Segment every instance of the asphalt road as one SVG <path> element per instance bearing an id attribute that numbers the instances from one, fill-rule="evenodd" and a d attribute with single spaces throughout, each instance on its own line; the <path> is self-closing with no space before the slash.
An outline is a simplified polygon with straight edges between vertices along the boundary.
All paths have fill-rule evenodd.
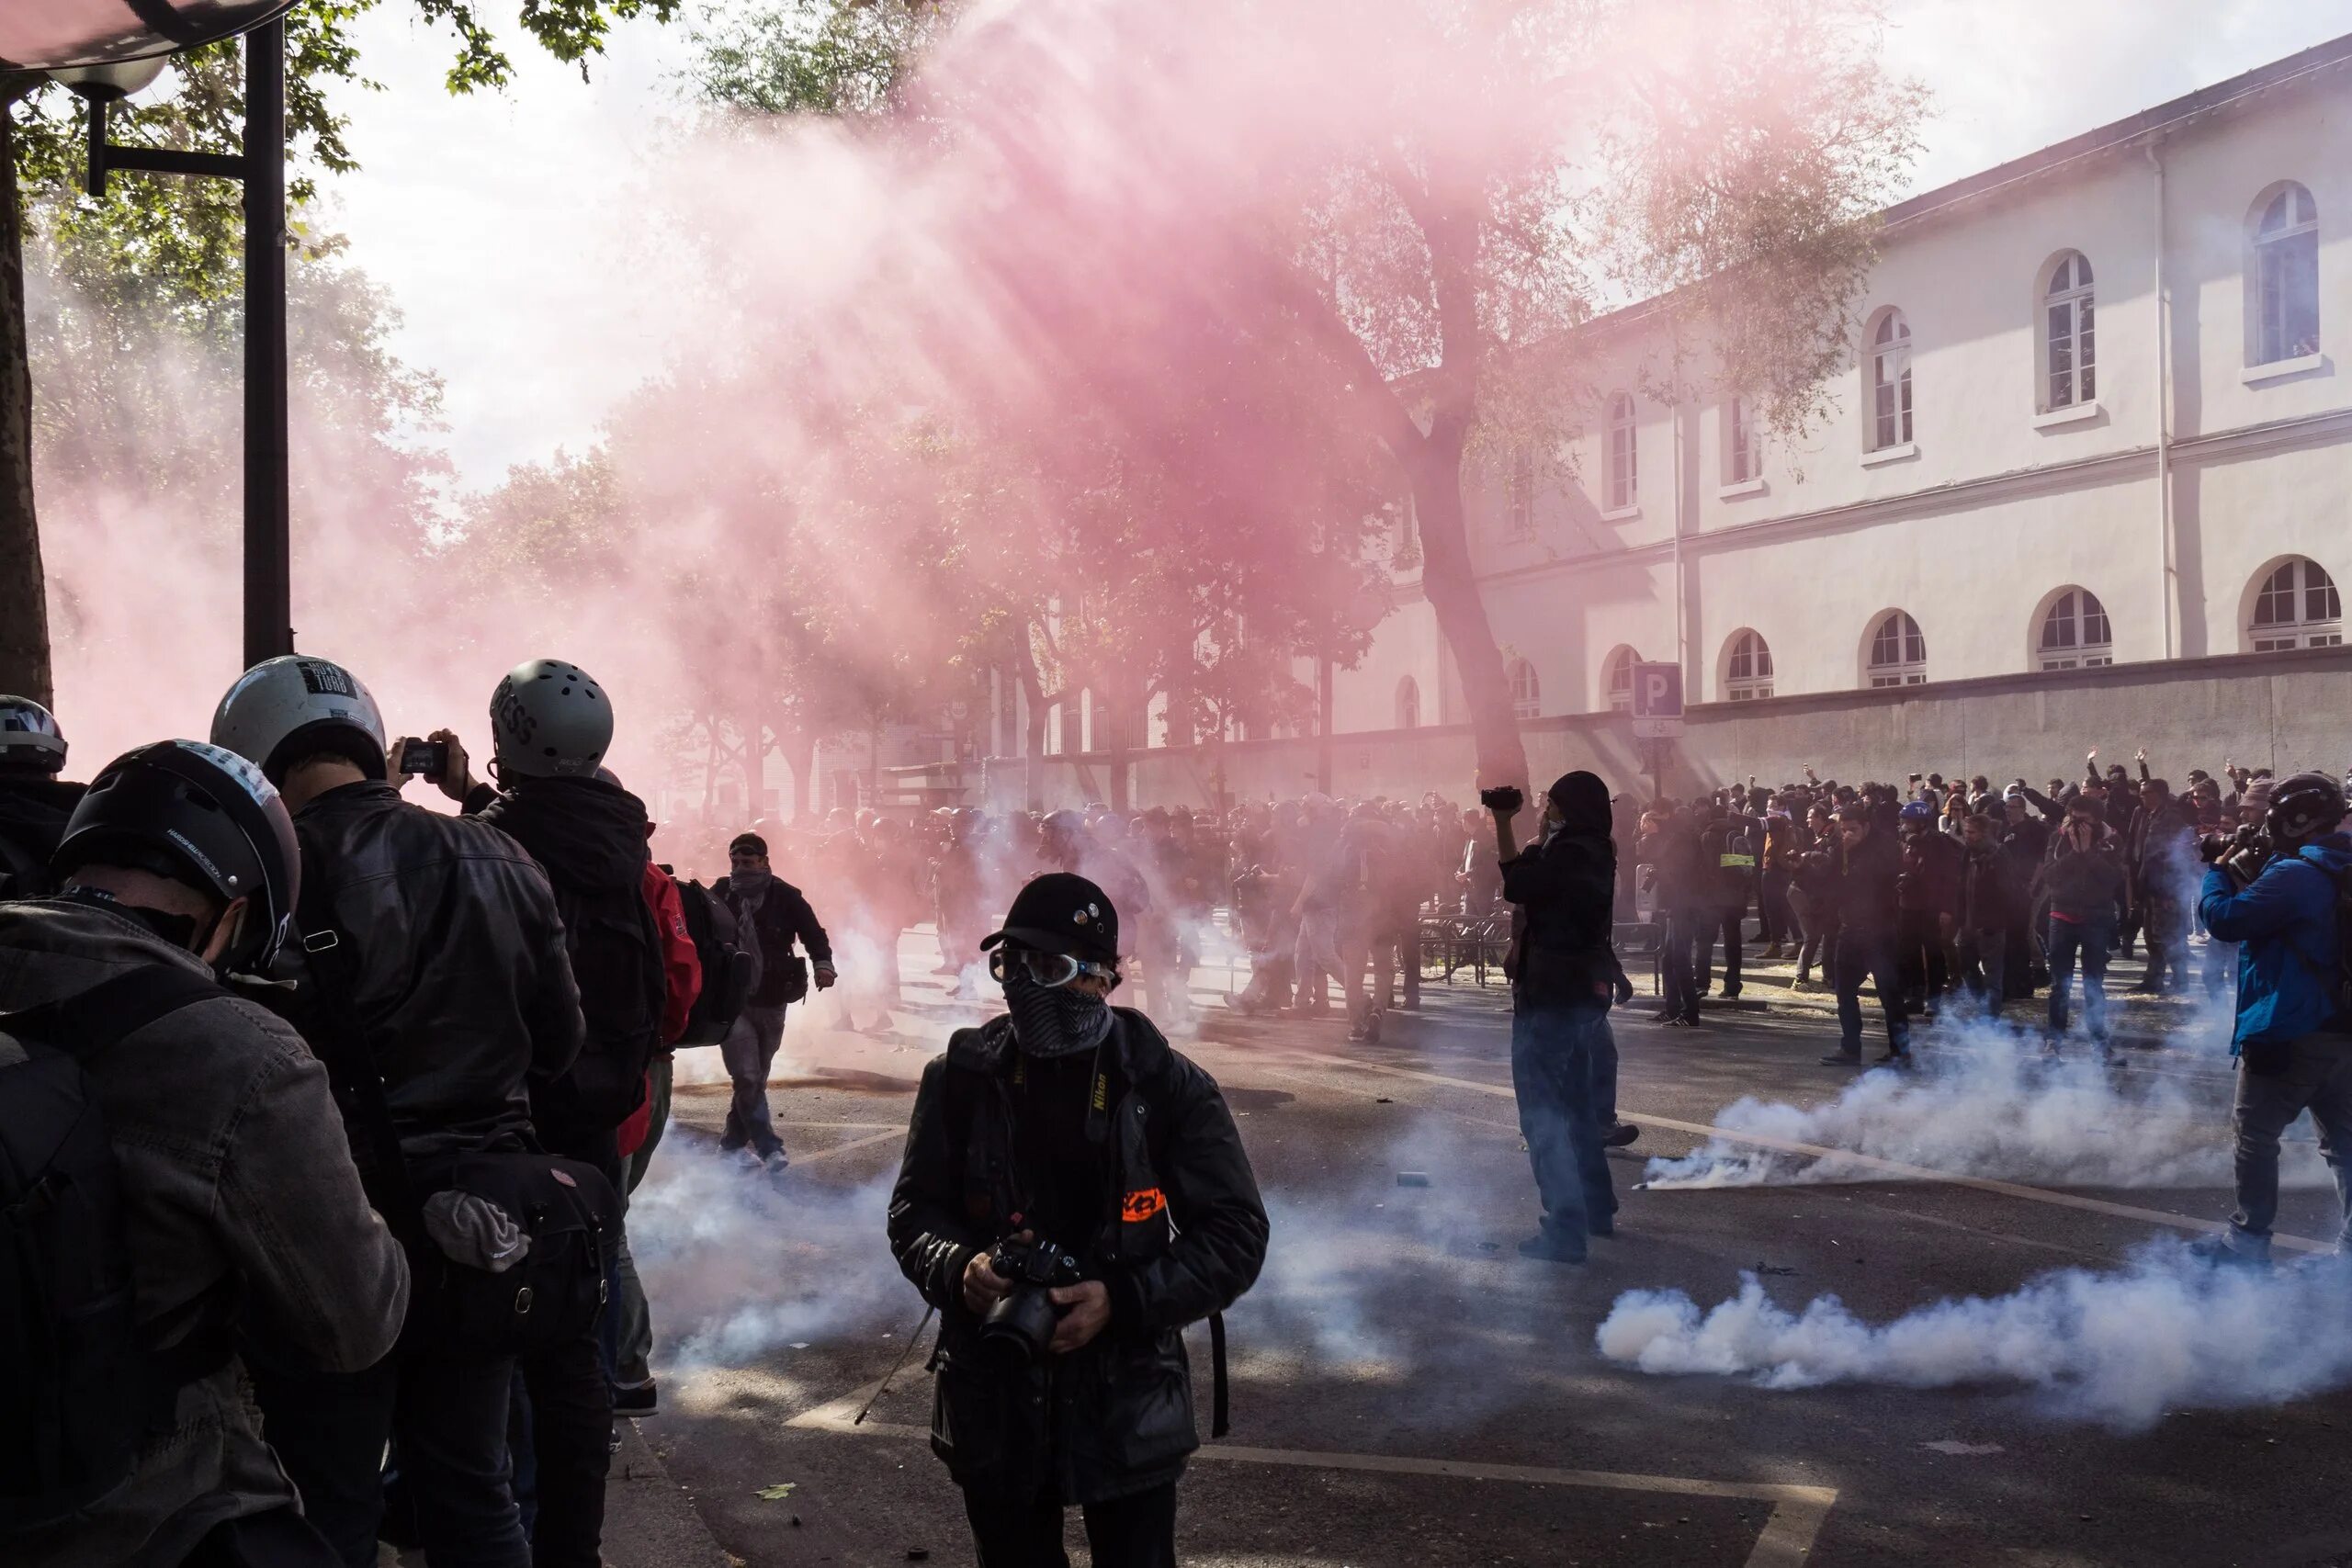
<path id="1" fill-rule="evenodd" d="M 2109 1269 L 2151 1235 L 2228 1213 L 2222 1190 L 2105 1190 L 1928 1179 L 1635 1191 L 1646 1156 L 1687 1152 L 1723 1106 L 1745 1094 L 1805 1104 L 1837 1094 L 1849 1076 L 1815 1065 L 1835 1031 L 1821 1002 L 1752 974 L 1765 1008 L 1712 1012 L 1701 1030 L 1663 1029 L 1638 1009 L 1618 1014 L 1622 1108 L 1645 1133 L 1613 1166 L 1623 1198 L 1618 1235 L 1578 1269 L 1519 1258 L 1537 1215 L 1509 1088 L 1507 1003 L 1499 992 L 1437 985 L 1374 1045 L 1348 1045 L 1339 1025 L 1241 1020 L 1213 1002 L 1224 980 L 1203 970 L 1201 1038 L 1183 1046 L 1219 1078 L 1238 1115 L 1275 1223 L 1267 1274 L 1231 1314 L 1234 1434 L 1204 1449 L 1183 1486 L 1179 1540 L 1190 1564 L 2314 1564 L 2352 1553 L 2352 1506 L 2345 1501 L 2352 1397 L 2331 1395 L 2272 1408 L 2178 1411 L 2133 1434 L 2064 1416 L 2047 1395 L 2007 1383 L 1925 1391 L 1856 1382 L 1787 1392 L 1717 1376 L 1653 1377 L 1601 1359 L 1594 1331 L 1622 1292 L 1674 1286 L 1712 1305 L 1756 1269 L 1784 1304 L 1833 1292 L 1871 1322 L 1955 1294 L 2000 1294 L 2052 1268 Z M 715 1151 L 724 1084 L 683 1086 L 671 1140 L 630 1221 L 664 1346 L 663 1412 L 637 1426 L 728 1557 L 744 1565 L 970 1563 L 959 1495 L 922 1441 L 930 1393 L 918 1353 L 858 1427 L 849 1418 L 905 1348 L 922 1310 L 882 1246 L 883 1202 L 918 1074 L 948 1027 L 983 1015 L 946 999 L 919 937 L 908 943 L 908 1006 L 888 1035 L 854 1035 L 796 1018 L 772 1094 L 796 1163 L 780 1178 L 741 1171 Z M 2228 1083 L 2222 1068 L 2181 1044 L 2134 1050 L 2134 1071 L 2170 1075 L 2222 1135 Z M 2304 1186 L 2289 1193 L 2281 1232 L 2332 1235 L 2333 1193 Z M 2187 1015 L 2143 1009 L 2131 1027 L 2159 1039 Z M 1194 1335 L 1195 1376 L 1206 1424 L 1206 1335 Z"/>

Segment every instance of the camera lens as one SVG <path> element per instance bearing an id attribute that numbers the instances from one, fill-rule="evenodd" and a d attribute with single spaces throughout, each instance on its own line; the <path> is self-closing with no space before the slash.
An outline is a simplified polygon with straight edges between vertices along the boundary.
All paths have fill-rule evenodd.
<path id="1" fill-rule="evenodd" d="M 1000 1300 L 986 1314 L 980 1331 L 981 1345 L 989 1353 L 1014 1365 L 1032 1365 L 1046 1355 L 1059 1318 L 1046 1289 L 1023 1286 Z"/>

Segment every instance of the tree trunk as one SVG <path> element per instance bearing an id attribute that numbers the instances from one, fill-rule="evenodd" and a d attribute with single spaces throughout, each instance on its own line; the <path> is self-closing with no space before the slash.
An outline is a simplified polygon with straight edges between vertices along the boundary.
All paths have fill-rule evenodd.
<path id="1" fill-rule="evenodd" d="M 15 164 L 14 91 L 0 87 L 0 691 L 24 695 L 48 705 L 54 702 L 45 586 L 33 492 L 32 413 L 22 248 L 22 215 Z"/>
<path id="2" fill-rule="evenodd" d="M 790 821 L 797 828 L 821 816 L 815 804 L 817 740 L 814 734 L 778 730 L 777 743 L 792 780 L 794 799 Z"/>
<path id="3" fill-rule="evenodd" d="M 1422 582 L 1441 631 L 1453 653 L 1472 728 L 1479 786 L 1515 784 L 1529 789 L 1528 766 L 1512 705 L 1502 657 L 1477 587 L 1470 558 L 1461 491 L 1462 434 L 1441 423 L 1431 435 L 1403 455 L 1419 515 L 1424 558 Z"/>
<path id="4" fill-rule="evenodd" d="M 1025 771 L 1024 795 L 1026 810 L 1035 812 L 1043 810 L 1044 790 L 1044 758 L 1047 707 L 1035 659 L 1023 635 L 1016 649 L 1018 679 L 1027 705 L 1023 721 Z"/>

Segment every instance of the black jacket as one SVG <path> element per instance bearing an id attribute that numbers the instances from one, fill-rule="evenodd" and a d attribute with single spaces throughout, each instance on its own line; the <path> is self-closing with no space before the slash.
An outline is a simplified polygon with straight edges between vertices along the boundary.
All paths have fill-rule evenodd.
<path id="1" fill-rule="evenodd" d="M 0 785 L 0 897 L 17 898 L 40 896 L 52 888 L 46 869 L 72 814 L 87 789 L 85 784 L 38 777 Z"/>
<path id="2" fill-rule="evenodd" d="M 352 956 L 351 1011 L 334 1028 L 367 1049 L 383 1080 L 391 1120 L 411 1161 L 481 1147 L 530 1129 L 529 1078 L 553 1078 L 568 1068 L 582 1044 L 582 1018 L 554 897 L 545 873 L 512 838 L 477 818 L 445 816 L 403 802 L 390 784 L 368 782 L 342 786 L 311 800 L 294 818 L 302 852 L 305 911 L 322 908 Z M 354 1147 L 365 1165 L 368 1143 L 362 1135 Z"/>
<path id="3" fill-rule="evenodd" d="M 2050 912 L 2081 921 L 2109 923 L 2120 921 L 2128 907 L 2128 884 L 2123 863 L 2112 842 L 2103 840 L 2086 850 L 2077 850 L 2062 832 L 2053 841 L 2052 855 L 2040 871 L 2033 892 L 2037 910 L 2046 906 Z"/>
<path id="4" fill-rule="evenodd" d="M 981 1357 L 978 1319 L 964 1305 L 961 1279 L 972 1256 L 1016 1230 L 1011 1216 L 1030 1211 L 1029 1175 L 1019 1167 L 1014 1083 L 1021 1063 L 1007 1017 L 956 1032 L 922 1075 L 888 1218 L 889 1243 L 903 1272 L 942 1314 L 932 1444 L 957 1483 L 1027 1497 L 1050 1484 L 1066 1504 L 1080 1505 L 1132 1495 L 1172 1481 L 1197 1443 L 1182 1327 L 1230 1306 L 1255 1280 L 1265 1258 L 1270 1225 L 1236 1123 L 1213 1078 L 1170 1045 L 1141 1013 L 1115 1008 L 1114 1032 L 1102 1056 L 1107 1081 L 1108 1181 L 1092 1235 L 1055 1237 L 1110 1288 L 1112 1318 L 1099 1337 L 1080 1350 L 1024 1370 Z"/>
<path id="5" fill-rule="evenodd" d="M 524 777 L 504 792 L 477 788 L 466 802 L 469 812 L 515 840 L 545 871 L 555 893 L 585 1026 L 585 1043 L 571 1073 L 557 1080 L 535 1082 L 535 1121 L 550 1149 L 594 1159 L 601 1149 L 601 1133 L 633 1110 L 641 1097 L 644 1068 L 660 1047 L 666 993 L 662 934 L 644 893 L 650 822 L 641 800 L 614 783 L 589 777 Z"/>
<path id="6" fill-rule="evenodd" d="M 1574 1006 L 1603 1008 L 1609 1006 L 1616 967 L 1612 946 L 1615 852 L 1609 838 L 1563 829 L 1502 865 L 1503 897 L 1526 914 L 1513 976 L 1514 1001 L 1539 1007 Z"/>
<path id="7" fill-rule="evenodd" d="M 791 956 L 796 939 L 813 961 L 831 965 L 833 955 L 827 934 L 800 889 L 775 877 L 751 919 L 760 959 L 759 977 L 748 999 L 752 1006 L 783 1007 L 805 995 L 805 979 Z M 712 889 L 741 920 L 745 897 L 732 888 L 732 877 L 721 877 Z"/>
<path id="8" fill-rule="evenodd" d="M 1959 906 L 1959 930 L 1984 932 L 2007 931 L 2020 922 L 2023 887 L 2012 855 L 1999 843 L 1989 840 L 1979 847 L 1963 848 Z"/>
<path id="9" fill-rule="evenodd" d="M 1838 886 L 1838 930 L 1861 933 L 1875 941 L 1892 939 L 1897 927 L 1899 903 L 1897 886 L 1901 869 L 1901 850 L 1894 833 L 1876 824 L 1858 846 L 1840 846 L 1838 854 L 1840 872 Z"/>

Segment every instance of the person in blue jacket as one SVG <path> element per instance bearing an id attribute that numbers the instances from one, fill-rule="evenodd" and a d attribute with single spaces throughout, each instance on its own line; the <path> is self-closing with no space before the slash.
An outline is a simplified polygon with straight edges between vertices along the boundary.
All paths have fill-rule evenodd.
<path id="1" fill-rule="evenodd" d="M 2228 1261 L 2267 1262 L 2278 1205 L 2280 1136 L 2304 1110 L 2312 1111 L 2323 1154 L 2333 1170 L 2345 1218 L 2338 1235 L 2338 1252 L 2352 1252 L 2352 1010 L 2348 1010 L 2338 921 L 2339 886 L 2352 873 L 2352 837 L 2337 829 L 2347 813 L 2344 788 L 2324 774 L 2306 772 L 2274 786 L 2265 824 L 2270 853 L 2255 870 L 2245 856 L 2225 855 L 2205 874 L 2199 910 L 2214 941 L 2240 942 L 2234 1050 L 2241 1062 L 2234 1107 L 2236 1211 L 2228 1228 L 2201 1249 Z"/>

